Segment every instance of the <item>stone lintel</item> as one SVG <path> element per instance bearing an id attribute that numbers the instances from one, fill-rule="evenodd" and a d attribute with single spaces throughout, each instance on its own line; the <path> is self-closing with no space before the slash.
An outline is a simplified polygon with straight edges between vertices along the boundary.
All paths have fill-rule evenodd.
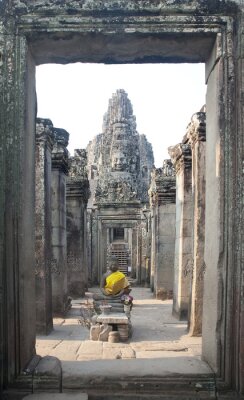
<path id="1" fill-rule="evenodd" d="M 190 145 L 193 147 L 197 141 L 206 141 L 206 113 L 204 112 L 197 112 L 192 116 L 190 124 L 188 126 L 186 135 Z"/>
<path id="2" fill-rule="evenodd" d="M 192 164 L 192 158 L 191 147 L 189 143 L 181 143 L 174 146 L 168 147 L 168 151 L 170 155 L 173 164 L 175 168 L 176 174 L 182 169 L 186 169 L 191 168 Z"/>
<path id="3" fill-rule="evenodd" d="M 136 200 L 131 200 L 133 201 L 122 202 L 124 203 L 114 202 L 110 202 L 102 203 L 104 202 L 95 201 L 94 204 L 96 206 L 100 209 L 105 208 L 103 209 L 111 208 L 115 208 L 115 209 L 119 208 L 120 209 L 129 207 L 128 208 L 136 207 L 137 209 L 140 204 L 141 206 L 141 204 L 140 200 L 134 201 Z"/>
<path id="4" fill-rule="evenodd" d="M 157 180 L 156 183 L 156 190 L 154 195 L 155 197 L 155 204 L 159 205 L 162 204 L 175 203 L 176 199 L 176 182 L 175 178 L 168 178 L 166 177 L 161 180 Z"/>
<path id="5" fill-rule="evenodd" d="M 55 170 L 59 170 L 65 174 L 68 175 L 69 168 L 68 165 L 68 159 L 67 154 L 61 152 L 57 152 L 54 150 L 56 152 L 52 152 L 52 169 Z"/>
<path id="6" fill-rule="evenodd" d="M 90 194 L 89 185 L 89 181 L 86 179 L 80 179 L 73 180 L 73 178 L 69 178 L 67 179 L 66 188 L 66 197 L 82 197 L 85 203 L 86 201 L 87 203 Z"/>

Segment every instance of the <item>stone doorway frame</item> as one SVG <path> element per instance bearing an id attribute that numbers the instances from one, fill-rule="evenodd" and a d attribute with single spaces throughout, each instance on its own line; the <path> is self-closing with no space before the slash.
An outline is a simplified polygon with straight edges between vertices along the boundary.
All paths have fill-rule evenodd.
<path id="1" fill-rule="evenodd" d="M 243 271 L 241 267 L 242 254 L 241 227 L 243 223 L 241 206 L 242 146 L 243 101 L 241 96 L 242 80 L 240 10 L 232 1 L 223 5 L 216 1 L 209 9 L 203 7 L 200 0 L 182 2 L 174 1 L 167 5 L 164 1 L 147 4 L 141 1 L 141 8 L 135 9 L 132 1 L 115 3 L 111 0 L 106 3 L 107 9 L 100 1 L 90 8 L 87 0 L 70 6 L 68 1 L 61 5 L 57 1 L 49 2 L 21 1 L 2 1 L 0 7 L 0 41 L 1 61 L 0 65 L 1 117 L 2 147 L 0 208 L 2 212 L 0 223 L 2 234 L 1 238 L 0 311 L 0 352 L 3 356 L 0 363 L 1 386 L 5 387 L 21 378 L 21 371 L 35 354 L 34 231 L 34 143 L 36 104 L 35 95 L 35 65 L 50 62 L 64 63 L 77 62 L 126 63 L 163 62 L 206 62 L 207 79 L 218 64 L 217 75 L 213 76 L 213 85 L 222 92 L 213 111 L 209 107 L 209 125 L 213 119 L 219 132 L 219 153 L 220 161 L 218 165 L 220 205 L 221 209 L 218 229 L 219 257 L 215 267 L 218 280 L 216 284 L 216 297 L 217 308 L 213 320 L 214 332 L 204 333 L 210 335 L 215 344 L 213 361 L 204 356 L 216 372 L 219 387 L 231 388 L 239 392 L 244 392 L 243 364 L 244 358 Z M 161 10 L 156 6 L 161 3 Z"/>

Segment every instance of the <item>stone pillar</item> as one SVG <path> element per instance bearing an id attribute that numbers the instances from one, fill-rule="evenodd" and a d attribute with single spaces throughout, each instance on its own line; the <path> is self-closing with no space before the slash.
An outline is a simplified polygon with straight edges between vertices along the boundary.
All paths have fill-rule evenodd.
<path id="1" fill-rule="evenodd" d="M 86 171 L 86 162 L 87 164 L 86 150 L 75 150 L 74 157 L 70 157 L 70 173 L 67 182 L 67 255 L 68 277 L 68 292 L 70 296 L 75 297 L 83 296 L 88 284 L 88 274 L 86 244 L 86 208 L 89 195 L 89 184 Z"/>
<path id="2" fill-rule="evenodd" d="M 140 270 L 139 274 L 140 278 L 139 280 L 140 284 L 147 286 L 150 284 L 150 261 L 151 254 L 150 249 L 151 243 L 151 220 L 150 209 L 145 208 L 141 210 L 141 215 L 142 219 L 140 233 L 141 234 L 139 252 L 140 250 L 140 261 L 138 265 Z"/>
<path id="3" fill-rule="evenodd" d="M 182 143 L 168 149 L 176 171 L 176 228 L 175 249 L 173 302 L 173 314 L 181 320 L 188 318 L 188 312 L 190 293 L 190 288 L 192 276 L 193 263 L 192 256 L 192 164 L 191 149 L 190 145 Z"/>
<path id="4" fill-rule="evenodd" d="M 51 246 L 51 162 L 51 154 L 54 140 L 52 122 L 47 119 L 42 119 L 38 118 L 36 122 L 36 157 L 35 161 L 36 187 L 35 212 L 36 221 L 35 244 L 36 268 L 35 267 L 36 283 L 36 329 L 38 334 L 49 334 L 53 327 L 52 312 L 52 293 L 51 270 L 52 249 Z"/>
<path id="5" fill-rule="evenodd" d="M 66 176 L 68 172 L 68 152 L 66 146 L 68 145 L 69 135 L 65 130 L 54 128 L 55 142 L 52 154 L 52 267 L 52 290 L 53 312 L 55 316 L 62 316 L 67 309 L 68 304 L 67 287 L 67 251 L 66 228 Z"/>
<path id="6" fill-rule="evenodd" d="M 136 252 L 137 250 L 136 259 L 136 280 L 137 284 L 141 284 L 141 273 L 142 255 L 142 231 L 143 229 L 145 233 L 145 227 L 142 227 L 142 224 L 140 224 L 136 232 Z"/>
<path id="7" fill-rule="evenodd" d="M 191 293 L 191 300 L 189 320 L 189 333 L 194 336 L 201 335 L 202 331 L 203 287 L 205 267 L 204 256 L 205 230 L 205 163 L 206 141 L 206 116 L 205 112 L 199 112 L 194 114 L 188 127 L 187 136 L 191 145 L 192 151 L 192 183 L 193 205 L 193 264 L 193 271 Z"/>
<path id="8" fill-rule="evenodd" d="M 153 282 L 153 290 L 157 298 L 162 299 L 162 300 L 172 298 L 173 294 L 174 268 L 175 238 L 175 226 L 176 210 L 175 212 L 176 183 L 175 172 L 171 160 L 165 160 L 162 168 L 155 169 L 152 174 L 152 182 L 149 190 L 150 198 L 150 203 L 153 217 L 152 248 L 152 253 L 151 257 L 154 262 L 154 275 L 151 279 Z"/>
<path id="9" fill-rule="evenodd" d="M 137 226 L 133 226 L 132 231 L 132 242 L 131 246 L 132 256 L 132 260 L 131 269 L 132 267 L 131 273 L 131 277 L 134 279 L 136 279 L 137 275 L 137 240 L 138 224 L 135 225 Z"/>
<path id="10" fill-rule="evenodd" d="M 92 258 L 92 211 L 91 209 L 87 209 L 86 214 L 86 238 L 87 258 L 87 264 L 88 282 L 88 286 L 92 286 L 93 281 L 93 277 Z"/>
<path id="11" fill-rule="evenodd" d="M 153 182 L 151 182 L 151 185 L 149 190 L 150 198 L 151 219 L 151 260 L 150 281 L 150 287 L 152 292 L 154 292 L 155 288 L 155 277 L 156 263 L 157 252 L 156 231 L 156 219 L 157 219 L 156 215 L 155 198 L 153 188 L 152 186 Z"/>
<path id="12" fill-rule="evenodd" d="M 15 378 L 35 354 L 36 323 L 35 300 L 35 129 L 35 115 L 36 107 L 35 84 L 35 64 L 31 54 L 28 50 L 28 44 L 23 32 L 16 35 L 16 25 L 14 21 L 14 16 L 10 17 L 8 11 L 13 11 L 14 5 L 1 0 L 0 5 L 0 52 L 1 56 L 0 67 L 0 172 L 0 399 L 3 390 L 7 388 L 9 383 L 13 384 Z"/>

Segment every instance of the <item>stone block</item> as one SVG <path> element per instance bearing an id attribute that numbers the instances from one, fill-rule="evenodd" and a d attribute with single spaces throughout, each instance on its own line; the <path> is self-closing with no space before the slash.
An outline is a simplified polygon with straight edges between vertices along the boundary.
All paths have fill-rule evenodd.
<path id="1" fill-rule="evenodd" d="M 108 342 L 111 343 L 118 343 L 120 338 L 119 335 L 120 334 L 116 331 L 111 331 L 109 334 L 108 338 Z"/>
<path id="2" fill-rule="evenodd" d="M 124 341 L 128 340 L 129 334 L 128 324 L 125 325 L 121 324 L 119 325 L 118 326 L 118 331 L 120 336 L 120 340 L 123 341 Z"/>
<path id="3" fill-rule="evenodd" d="M 126 315 L 118 313 L 111 313 L 108 315 L 99 315 L 97 319 L 97 322 L 100 322 L 106 324 L 128 324 L 128 318 Z"/>
<path id="4" fill-rule="evenodd" d="M 99 335 L 101 331 L 101 325 L 93 325 L 95 326 L 91 326 L 90 331 L 90 340 L 97 341 L 99 339 Z"/>
<path id="5" fill-rule="evenodd" d="M 101 325 L 101 331 L 100 331 L 98 340 L 101 341 L 106 341 L 104 342 L 108 341 L 108 338 L 109 334 L 112 330 L 112 326 L 105 324 L 103 325 Z"/>
<path id="6" fill-rule="evenodd" d="M 33 377 L 33 391 L 54 390 L 58 392 L 61 388 L 61 378 L 62 374 L 61 363 L 59 359 L 55 357 L 49 356 L 45 356 L 40 361 L 35 369 Z"/>

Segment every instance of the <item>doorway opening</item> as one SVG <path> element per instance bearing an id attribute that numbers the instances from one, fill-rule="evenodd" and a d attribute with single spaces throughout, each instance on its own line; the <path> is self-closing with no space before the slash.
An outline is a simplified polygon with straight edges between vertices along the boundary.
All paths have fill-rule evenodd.
<path id="1" fill-rule="evenodd" d="M 206 62 L 206 79 L 208 83 L 206 107 L 207 111 L 207 131 L 211 133 L 207 144 L 206 171 L 206 220 L 205 264 L 202 269 L 205 283 L 204 308 L 203 356 L 216 373 L 231 385 L 234 381 L 237 388 L 240 361 L 239 348 L 239 336 L 236 334 L 234 346 L 228 346 L 233 329 L 239 326 L 240 315 L 233 315 L 232 310 L 234 302 L 240 306 L 239 292 L 233 291 L 233 283 L 237 284 L 231 265 L 239 267 L 228 240 L 231 235 L 234 224 L 234 218 L 238 218 L 238 209 L 232 214 L 231 201 L 233 197 L 237 205 L 237 191 L 232 180 L 235 172 L 233 167 L 234 143 L 235 138 L 240 139 L 236 129 L 237 117 L 232 115 L 232 104 L 236 105 L 235 90 L 237 84 L 235 76 L 235 69 L 232 64 L 233 48 L 229 36 L 232 17 L 212 16 L 202 14 L 201 18 L 182 14 L 178 15 L 174 7 L 170 25 L 162 15 L 154 13 L 148 24 L 148 17 L 133 15 L 130 29 L 122 16 L 123 32 L 119 30 L 112 34 L 105 24 L 99 20 L 99 28 L 94 30 L 94 25 L 87 20 L 87 25 L 72 19 L 72 34 L 70 34 L 70 25 L 66 23 L 67 30 L 57 25 L 46 33 L 47 19 L 40 18 L 38 28 L 31 25 L 28 18 L 20 14 L 21 32 L 15 43 L 17 52 L 8 52 L 9 58 L 13 57 L 11 66 L 4 64 L 10 73 L 10 67 L 15 66 L 16 70 L 13 81 L 7 81 L 5 90 L 8 94 L 8 85 L 17 92 L 15 108 L 6 106 L 8 121 L 13 118 L 19 135 L 15 146 L 7 148 L 10 154 L 15 156 L 9 160 L 12 169 L 6 171 L 18 186 L 15 193 L 11 186 L 5 200 L 9 207 L 6 211 L 6 221 L 11 221 L 12 230 L 7 230 L 6 243 L 14 244 L 17 237 L 19 247 L 12 257 L 7 257 L 6 264 L 12 273 L 6 277 L 12 290 L 9 303 L 16 311 L 15 318 L 8 318 L 8 329 L 15 344 L 16 353 L 10 351 L 6 358 L 10 361 L 8 375 L 14 377 L 17 371 L 21 371 L 34 354 L 35 331 L 34 256 L 34 157 L 35 107 L 35 65 L 57 62 L 68 63 L 77 62 L 120 63 L 153 61 L 154 62 Z M 3 335 L 9 351 L 9 339 L 5 331 Z M 21 279 L 16 285 L 15 274 L 16 268 Z M 8 124 L 12 141 L 15 136 L 12 128 Z M 21 223 L 15 213 L 15 209 L 19 211 Z M 235 368 L 234 373 L 229 373 L 233 364 Z M 56 270 L 55 261 L 49 263 Z M 66 135 L 59 132 L 64 142 Z M 224 357 L 221 357 L 221 351 L 224 347 Z M 71 258 L 76 266 L 76 257 Z M 17 203 L 21 197 L 21 208 Z M 234 238 L 236 239 L 240 232 L 236 232 Z M 184 150 L 185 145 L 177 150 Z M 28 312 L 24 312 L 28 304 Z M 15 180 L 20 175 L 21 180 Z M 92 13 L 91 19 L 96 18 Z"/>
<path id="2" fill-rule="evenodd" d="M 140 286 L 146 286 L 150 287 L 150 258 L 146 253 L 142 255 L 145 259 L 145 275 L 143 279 L 141 270 L 137 274 L 136 267 L 133 268 L 132 264 L 133 264 L 132 260 L 135 260 L 134 253 L 136 254 L 140 251 L 138 246 L 143 245 L 137 243 L 137 248 L 132 246 L 133 229 L 131 221 L 135 220 L 135 215 L 139 213 L 131 210 L 126 210 L 128 217 L 125 216 L 125 211 L 117 217 L 114 214 L 113 219 L 111 216 L 101 217 L 101 235 L 99 248 L 102 248 L 101 254 L 94 257 L 100 258 L 102 261 L 102 265 L 106 266 L 106 254 L 104 257 L 104 250 L 107 250 L 108 245 L 110 245 L 110 253 L 118 258 L 120 266 L 120 270 L 127 275 L 130 275 L 132 278 L 136 276 L 137 278 L 140 277 L 139 286 L 136 290 L 140 295 L 140 299 L 138 305 L 143 309 L 143 313 L 145 313 L 145 308 L 150 314 L 150 304 L 152 305 L 152 309 L 156 310 L 158 306 L 160 309 L 160 301 L 155 299 L 155 304 L 153 303 L 152 294 L 152 288 L 146 289 L 143 291 Z M 173 99 L 174 107 L 172 115 L 169 119 L 170 125 L 174 125 L 174 116 L 175 114 L 180 116 L 183 110 L 183 104 L 187 103 L 187 99 L 192 97 L 189 93 L 190 89 L 194 88 L 194 91 L 201 92 L 197 94 L 200 94 L 197 101 L 198 105 L 197 109 L 192 109 L 190 114 L 186 116 L 187 121 L 184 127 L 177 137 L 174 143 L 172 143 L 173 138 L 171 134 L 169 134 L 171 142 L 168 142 L 168 145 L 176 144 L 181 141 L 185 133 L 185 130 L 190 119 L 192 114 L 196 112 L 200 111 L 201 107 L 205 104 L 205 91 L 203 73 L 203 65 L 195 66 L 198 70 L 197 74 L 198 78 L 196 80 L 201 78 L 201 86 L 200 84 L 196 90 L 196 81 L 193 80 L 193 69 L 191 68 L 190 72 L 188 72 L 189 80 L 186 84 L 187 80 L 182 78 L 181 80 L 184 81 L 185 88 L 187 87 L 188 91 L 185 89 L 184 91 L 182 100 L 179 101 L 180 96 L 179 93 L 183 90 L 179 88 L 179 75 L 176 83 L 172 79 L 171 87 L 171 91 L 169 87 L 169 96 Z M 149 210 L 144 206 L 146 203 L 148 207 L 149 200 L 147 200 L 143 206 L 143 210 L 140 211 L 140 223 L 142 218 L 145 223 L 145 228 L 143 227 L 144 237 L 145 238 L 141 240 L 146 240 L 146 238 L 149 234 L 149 230 L 151 226 L 150 215 L 148 213 Z M 170 321 L 164 322 L 164 325 L 175 326 L 177 331 L 183 332 L 187 327 L 187 323 L 171 320 L 169 311 L 171 302 L 168 300 L 164 299 L 165 303 L 167 317 L 169 317 Z M 52 92 L 56 92 L 54 88 L 47 97 L 51 100 L 51 103 L 56 105 L 57 109 L 58 109 L 57 114 L 65 114 L 61 112 L 57 102 L 59 100 L 52 98 Z M 143 88 L 143 82 L 141 78 L 140 80 L 141 84 L 138 87 L 140 91 L 140 97 L 142 97 L 142 92 L 145 100 L 146 97 L 154 97 L 154 102 L 156 95 L 149 94 L 150 96 L 146 94 Z M 167 94 L 164 93 L 166 99 L 161 107 L 163 111 L 161 117 L 162 120 L 167 113 L 168 115 L 168 110 L 165 105 L 167 102 Z M 90 165 L 87 170 L 91 169 L 91 180 L 97 175 L 98 167 L 93 164 L 90 169 Z M 82 137 L 82 132 L 87 132 L 85 127 L 79 129 L 80 133 L 76 139 L 77 143 L 74 148 L 80 148 L 79 141 L 81 139 L 80 134 Z M 72 99 L 76 97 L 71 94 L 65 94 L 62 87 L 62 99 L 61 103 L 65 102 L 66 98 Z M 155 65 L 147 66 L 146 67 L 151 68 L 151 72 L 150 76 L 155 74 L 153 67 L 155 67 L 160 71 L 164 66 L 160 64 Z M 158 133 L 154 143 L 154 148 L 160 147 L 160 150 L 162 150 L 162 154 L 165 154 L 164 150 L 162 145 L 158 143 L 159 140 Z M 159 129 L 162 133 L 161 136 L 168 136 L 168 132 L 169 128 L 163 128 L 163 127 Z M 84 106 L 82 107 L 82 113 L 79 113 L 79 120 L 82 121 L 82 116 L 88 112 Z M 134 70 L 136 66 L 137 74 L 146 65 L 132 65 Z M 49 111 L 45 111 L 45 117 L 52 119 L 52 111 L 50 108 L 50 114 Z M 142 170 L 142 177 L 145 177 L 145 170 L 148 176 L 148 169 L 145 165 Z M 43 108 L 38 106 L 38 116 L 43 118 L 42 111 Z M 174 65 L 172 69 L 174 69 L 173 77 L 175 77 L 176 66 L 179 71 L 181 67 L 180 65 Z M 92 112 L 94 116 L 93 118 L 96 119 L 96 108 L 93 103 Z M 179 340 L 178 334 L 174 332 L 172 335 L 172 341 L 175 341 L 177 337 Z M 87 235 L 86 227 L 83 227 L 83 233 L 80 233 L 82 237 Z M 102 271 L 101 270 L 95 273 L 95 277 L 100 277 Z M 157 106 L 160 105 L 160 98 L 157 98 L 155 107 L 159 107 Z M 147 109 L 150 115 L 150 108 L 154 108 L 154 104 L 150 104 Z M 198 350 L 197 357 L 199 357 L 200 340 L 198 338 Z M 86 146 L 92 138 L 88 138 L 85 134 L 86 138 Z M 163 73 L 162 71 L 157 79 L 160 80 L 160 75 L 167 75 L 167 72 Z M 176 101 L 176 96 L 181 108 L 177 108 Z M 78 80 L 80 76 L 84 76 L 81 71 L 80 74 L 74 79 Z M 38 79 L 37 80 L 37 88 L 42 86 Z M 101 243 L 103 243 L 105 237 L 107 241 L 103 247 L 102 247 Z M 74 305 L 79 306 L 79 301 L 75 300 Z M 100 77 L 100 81 L 104 82 L 104 79 L 102 79 L 101 74 L 97 73 Z M 155 319 L 154 323 L 156 327 L 158 316 L 155 316 L 156 320 Z M 129 225 L 127 224 L 123 221 L 125 218 L 129 221 Z M 186 73 L 187 67 L 188 66 L 184 65 L 184 74 Z M 39 95 L 37 89 L 37 101 L 39 104 Z M 141 324 L 140 327 L 141 333 L 143 330 L 143 324 Z M 79 103 L 80 97 L 77 97 L 75 101 Z M 144 72 L 140 72 L 140 76 L 145 76 Z M 100 131 L 96 131 L 93 135 L 99 134 Z M 163 158 L 161 158 L 161 163 L 160 168 L 163 164 Z M 159 350 L 160 352 L 160 344 L 162 349 L 162 344 L 158 343 Z M 173 90 L 174 95 L 173 98 L 170 94 Z M 65 125 L 65 129 L 69 130 L 68 125 Z M 170 338 L 171 337 L 167 336 L 168 339 L 167 342 L 170 342 Z M 152 127 L 148 129 L 155 130 L 155 127 Z M 131 271 L 135 270 L 134 274 L 131 275 Z M 171 294 L 173 291 L 173 281 L 172 285 Z M 153 171 L 149 169 L 149 175 Z M 153 323 L 149 317 L 150 323 L 153 325 Z M 155 353 L 156 349 L 150 350 Z M 95 91 L 96 93 L 98 90 L 96 86 Z M 74 118 L 68 117 L 71 121 Z M 119 223 L 118 220 L 122 220 L 122 223 Z M 69 72 L 69 77 L 73 74 Z M 100 119 L 100 125 L 102 125 L 102 121 Z M 59 125 L 59 129 L 64 127 Z M 70 134 L 72 138 L 72 128 Z M 189 65 L 188 67 L 192 67 L 194 65 Z M 69 81 L 69 87 L 72 86 Z M 51 84 L 48 84 L 49 90 Z M 44 104 L 47 101 L 42 100 Z M 99 283 L 95 281 L 90 283 Z M 73 108 L 77 107 L 76 103 Z M 97 65 L 97 69 L 101 66 Z M 166 143 L 164 147 L 168 147 Z M 165 157 L 169 158 L 169 154 Z M 89 214 L 93 214 L 91 210 Z M 116 218 L 116 222 L 112 220 Z M 155 337 L 152 341 L 156 341 Z M 178 342 L 176 347 L 180 345 Z M 149 351 L 148 347 L 145 351 Z M 167 352 L 167 349 L 162 351 Z M 144 320 L 147 321 L 148 317 Z M 128 70 L 128 64 L 126 67 Z M 87 76 L 85 80 L 88 80 Z M 159 91 L 157 87 L 157 93 Z M 68 112 L 66 109 L 66 115 Z M 151 121 L 154 119 L 151 117 Z M 99 155 L 97 159 L 100 159 Z M 38 345 L 38 346 L 40 350 L 40 345 Z M 171 349 L 171 351 L 177 351 Z M 164 224 L 163 220 L 161 223 Z M 91 78 L 93 79 L 93 74 Z M 78 108 L 80 107 L 78 103 Z M 104 113 L 106 110 L 104 108 Z M 77 91 L 80 93 L 80 90 Z M 57 96 L 60 97 L 60 94 Z M 79 124 L 79 121 L 76 123 Z M 108 211 L 105 212 L 108 214 Z M 150 341 L 150 338 L 147 339 Z M 123 66 L 119 66 L 120 68 Z M 149 185 L 147 189 L 149 189 Z M 133 217 L 133 213 L 135 214 Z M 164 91 L 165 93 L 165 86 Z"/>

